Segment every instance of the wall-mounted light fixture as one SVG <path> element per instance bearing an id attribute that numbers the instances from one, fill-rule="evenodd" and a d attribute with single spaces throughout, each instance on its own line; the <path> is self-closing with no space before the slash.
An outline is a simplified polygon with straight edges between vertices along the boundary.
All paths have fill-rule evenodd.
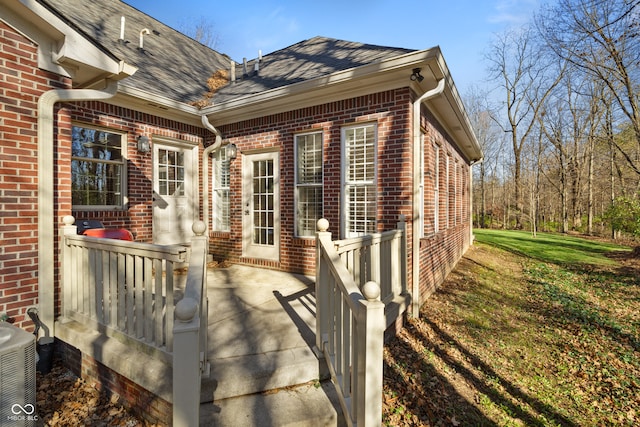
<path id="1" fill-rule="evenodd" d="M 235 144 L 231 143 L 232 144 L 228 144 L 226 149 L 227 151 L 227 155 L 229 160 L 233 160 L 237 157 L 238 151 L 237 147 Z"/>
<path id="2" fill-rule="evenodd" d="M 420 73 L 421 69 L 419 68 L 414 68 L 410 77 L 411 80 L 414 81 L 422 82 L 424 79 L 424 75 L 423 77 Z"/>
<path id="3" fill-rule="evenodd" d="M 143 135 L 139 135 L 137 138 L 137 151 L 142 154 L 144 154 L 149 153 L 151 149 L 149 139 L 148 137 Z"/>

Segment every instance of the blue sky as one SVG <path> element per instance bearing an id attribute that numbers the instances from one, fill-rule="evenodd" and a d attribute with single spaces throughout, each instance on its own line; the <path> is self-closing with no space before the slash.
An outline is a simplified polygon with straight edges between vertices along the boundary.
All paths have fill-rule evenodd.
<path id="1" fill-rule="evenodd" d="M 540 0 L 394 0 L 327 0 L 310 3 L 298 0 L 229 1 L 195 0 L 124 0 L 129 4 L 178 30 L 191 20 L 198 21 L 203 19 L 212 26 L 219 39 L 217 49 L 239 62 L 245 57 L 249 59 L 257 57 L 259 49 L 266 54 L 317 35 L 366 43 L 423 50 L 439 44 L 459 91 L 464 94 L 471 85 L 485 86 L 486 65 L 483 58 L 494 35 L 509 26 L 516 26 L 526 22 L 539 7 Z"/>

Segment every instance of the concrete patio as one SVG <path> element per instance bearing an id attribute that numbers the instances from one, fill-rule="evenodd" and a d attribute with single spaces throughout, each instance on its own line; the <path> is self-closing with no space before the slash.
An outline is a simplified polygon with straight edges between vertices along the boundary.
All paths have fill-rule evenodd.
<path id="1" fill-rule="evenodd" d="M 331 381 L 319 381 L 328 376 L 326 368 L 318 359 L 313 350 L 315 342 L 315 312 L 314 279 L 306 276 L 238 265 L 222 268 L 212 268 L 208 270 L 209 324 L 209 358 L 211 365 L 211 376 L 203 380 L 201 398 L 201 425 L 266 426 L 291 425 L 343 425 L 338 403 Z"/>
<path id="2" fill-rule="evenodd" d="M 326 366 L 317 358 L 313 350 L 315 342 L 315 310 L 314 279 L 306 276 L 240 265 L 209 268 L 207 276 L 209 306 L 208 355 L 211 368 L 210 376 L 202 380 L 200 426 L 340 426 L 345 424 L 333 385 L 328 378 Z M 56 323 L 56 336 L 100 361 L 120 374 L 132 379 L 146 389 L 168 401 L 172 401 L 172 366 L 165 358 L 151 355 L 150 350 L 134 340 L 103 334 L 86 324 L 68 319 Z M 178 275 L 176 279 L 175 298 L 181 298 L 186 275 Z"/>

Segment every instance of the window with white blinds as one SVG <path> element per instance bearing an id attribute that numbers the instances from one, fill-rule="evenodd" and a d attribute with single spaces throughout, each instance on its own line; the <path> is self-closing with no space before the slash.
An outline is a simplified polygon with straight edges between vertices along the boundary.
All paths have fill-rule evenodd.
<path id="1" fill-rule="evenodd" d="M 316 231 L 316 222 L 322 217 L 323 195 L 323 171 L 322 132 L 295 135 L 295 141 L 296 161 L 295 166 L 296 170 L 295 175 L 296 190 L 295 194 L 296 216 L 296 236 L 314 236 Z"/>
<path id="2" fill-rule="evenodd" d="M 359 236 L 374 233 L 376 229 L 377 199 L 376 188 L 377 154 L 377 132 L 374 124 L 345 127 L 342 131 L 343 167 L 342 177 L 343 181 L 343 198 L 344 210 L 342 208 L 344 237 L 350 237 Z"/>
<path id="3" fill-rule="evenodd" d="M 230 161 L 227 154 L 227 145 L 216 150 L 213 160 L 214 164 L 213 171 L 212 189 L 213 199 L 213 227 L 215 231 L 230 231 Z"/>

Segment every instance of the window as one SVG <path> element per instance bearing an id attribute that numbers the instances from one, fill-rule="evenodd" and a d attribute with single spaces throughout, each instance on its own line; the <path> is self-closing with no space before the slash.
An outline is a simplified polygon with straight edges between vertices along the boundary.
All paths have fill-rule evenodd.
<path id="1" fill-rule="evenodd" d="M 425 214 L 425 160 L 425 134 L 421 132 L 420 142 L 419 163 L 419 167 L 420 169 L 418 173 L 419 177 L 419 199 L 418 203 L 419 205 L 418 209 L 419 213 L 418 224 L 419 222 L 418 228 L 421 238 L 425 236 L 425 222 L 424 218 Z"/>
<path id="2" fill-rule="evenodd" d="M 72 129 L 72 154 L 71 163 L 72 185 L 72 203 L 74 209 L 123 207 L 126 202 L 126 160 L 124 156 L 126 139 L 124 134 L 114 133 L 109 131 L 82 126 L 74 125 Z"/>
<path id="3" fill-rule="evenodd" d="M 438 145 L 434 145 L 434 169 L 435 173 L 434 194 L 434 231 L 437 232 L 439 231 L 439 227 L 440 221 L 439 217 L 441 209 L 440 204 L 440 178 L 441 174 L 440 159 L 440 148 Z"/>
<path id="4" fill-rule="evenodd" d="M 451 189 L 451 176 L 450 161 L 450 157 L 447 153 L 445 156 L 445 181 L 446 179 L 445 186 L 445 206 L 444 210 L 445 214 L 445 229 L 448 229 L 450 227 L 450 223 L 451 211 L 450 213 L 451 197 L 452 192 Z"/>
<path id="5" fill-rule="evenodd" d="M 227 145 L 216 150 L 214 158 L 212 190 L 213 198 L 213 229 L 216 231 L 230 231 L 230 160 L 227 151 Z"/>
<path id="6" fill-rule="evenodd" d="M 323 195 L 323 169 L 322 132 L 300 134 L 295 136 L 296 163 L 295 180 L 296 189 L 295 193 L 296 219 L 296 236 L 314 236 L 316 231 L 316 223 L 322 217 Z"/>
<path id="7" fill-rule="evenodd" d="M 343 233 L 345 237 L 359 236 L 374 233 L 376 229 L 376 220 L 377 208 L 376 197 L 377 141 L 376 127 L 372 124 L 344 128 L 342 134 L 343 162 L 342 174 L 343 182 Z"/>

